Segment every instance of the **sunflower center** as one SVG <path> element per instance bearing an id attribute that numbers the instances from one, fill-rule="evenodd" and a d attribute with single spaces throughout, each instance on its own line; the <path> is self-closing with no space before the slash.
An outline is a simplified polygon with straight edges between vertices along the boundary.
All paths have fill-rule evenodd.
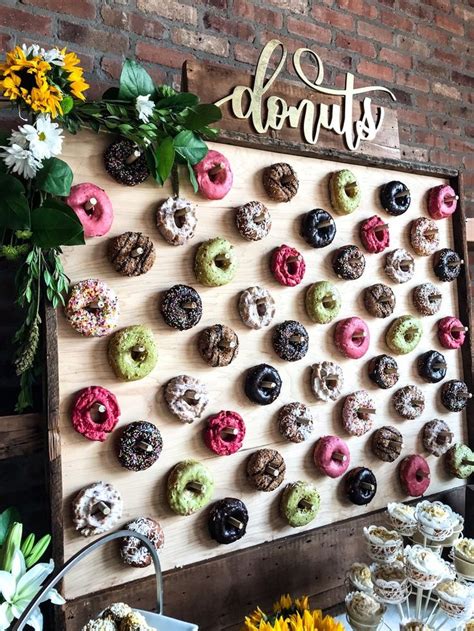
<path id="1" fill-rule="evenodd" d="M 20 78 L 21 82 L 20 86 L 29 92 L 36 86 L 35 74 L 31 73 L 25 68 L 18 71 L 17 74 Z"/>

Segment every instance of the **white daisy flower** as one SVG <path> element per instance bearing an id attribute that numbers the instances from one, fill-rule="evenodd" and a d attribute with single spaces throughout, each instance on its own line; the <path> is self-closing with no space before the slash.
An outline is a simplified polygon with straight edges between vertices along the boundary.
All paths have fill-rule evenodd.
<path id="1" fill-rule="evenodd" d="M 24 134 L 29 144 L 29 148 L 36 159 L 43 160 L 60 154 L 62 149 L 63 136 L 62 135 L 63 131 L 56 122 L 54 124 L 48 114 L 40 114 L 34 125 L 25 125 L 19 128 L 19 131 Z"/>
<path id="2" fill-rule="evenodd" d="M 13 146 L 0 148 L 5 163 L 10 170 L 26 179 L 30 179 L 34 178 L 38 170 L 41 168 L 42 164 L 40 160 L 36 159 L 32 152 L 16 144 L 11 145 Z"/>
<path id="3" fill-rule="evenodd" d="M 36 56 L 42 56 L 45 52 L 44 48 L 41 48 L 38 44 L 34 44 L 27 46 L 26 44 L 22 44 L 22 50 L 27 58 L 29 55 Z"/>
<path id="4" fill-rule="evenodd" d="M 136 105 L 135 105 L 139 120 L 144 121 L 142 122 L 147 123 L 153 112 L 155 106 L 154 102 L 150 98 L 151 94 L 144 96 L 141 95 L 136 98 Z"/>
<path id="5" fill-rule="evenodd" d="M 51 64 L 58 66 L 64 66 L 64 56 L 58 48 L 54 48 L 47 51 L 43 51 L 43 57 L 45 61 Z"/>

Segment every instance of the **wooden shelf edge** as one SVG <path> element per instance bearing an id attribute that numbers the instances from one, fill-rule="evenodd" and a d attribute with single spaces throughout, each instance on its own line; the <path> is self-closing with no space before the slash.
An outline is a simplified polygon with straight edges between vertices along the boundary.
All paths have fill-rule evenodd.
<path id="1" fill-rule="evenodd" d="M 467 219 L 466 224 L 466 232 L 467 240 L 468 244 L 474 244 L 474 217 L 473 219 L 472 217 Z"/>
<path id="2" fill-rule="evenodd" d="M 0 417 L 0 460 L 4 460 L 10 458 L 29 455 L 40 451 L 44 447 L 45 437 L 43 427 L 45 420 L 41 414 L 30 413 L 32 414 L 15 415 Z"/>

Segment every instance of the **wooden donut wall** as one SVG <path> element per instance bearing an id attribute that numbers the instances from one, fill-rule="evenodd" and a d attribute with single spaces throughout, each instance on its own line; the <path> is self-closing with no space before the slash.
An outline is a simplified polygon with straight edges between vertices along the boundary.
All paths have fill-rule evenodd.
<path id="1" fill-rule="evenodd" d="M 164 528 L 166 541 L 161 557 L 164 570 L 192 563 L 324 525 L 384 507 L 389 500 L 405 500 L 397 475 L 398 462 L 384 463 L 371 454 L 370 433 L 358 438 L 347 435 L 341 424 L 341 409 L 345 394 L 366 388 L 376 402 L 375 428 L 388 424 L 396 426 L 404 435 L 403 455 L 419 453 L 427 457 L 431 470 L 430 494 L 465 483 L 446 474 L 443 461 L 425 453 L 419 435 L 424 423 L 436 417 L 447 421 L 456 441 L 467 441 L 464 413 L 449 413 L 440 403 L 440 384 L 426 384 L 417 375 L 416 358 L 423 352 L 435 348 L 444 352 L 448 362 L 447 379 L 462 378 L 461 351 L 440 349 L 436 333 L 437 320 L 446 315 L 459 315 L 456 283 L 440 283 L 433 273 L 431 257 L 415 256 L 415 276 L 405 285 L 392 284 L 383 271 L 384 254 L 366 254 L 366 272 L 356 281 L 340 281 L 332 271 L 331 256 L 337 247 L 359 243 L 359 222 L 377 213 L 390 225 L 390 249 L 403 246 L 412 252 L 408 238 L 410 221 L 426 214 L 427 190 L 446 181 L 436 177 L 380 169 L 221 144 L 213 146 L 227 156 L 234 170 L 234 186 L 224 200 L 212 202 L 195 195 L 189 186 L 181 184 L 181 195 L 197 203 L 198 223 L 195 238 L 182 247 L 171 247 L 161 237 L 154 222 L 157 202 L 171 194 L 169 187 L 160 189 L 150 181 L 131 189 L 114 182 L 103 169 L 102 154 L 111 137 L 82 133 L 66 142 L 64 153 L 75 174 L 74 183 L 92 182 L 104 188 L 112 200 L 116 215 L 109 235 L 88 240 L 85 247 L 65 248 L 63 262 L 72 283 L 89 278 L 101 278 L 118 294 L 120 305 L 119 327 L 141 323 L 153 329 L 159 350 L 158 365 L 147 378 L 134 382 L 120 382 L 107 362 L 107 338 L 85 338 L 78 335 L 58 312 L 59 393 L 64 523 L 64 552 L 67 559 L 87 542 L 75 531 L 71 517 L 71 500 L 81 488 L 101 479 L 119 488 L 124 504 L 123 523 L 140 515 L 156 518 Z M 159 426 L 165 444 L 160 458 L 150 469 L 138 473 L 124 469 L 117 460 L 114 433 L 103 443 L 89 441 L 74 431 L 69 416 L 74 393 L 89 385 L 102 385 L 117 396 L 122 412 L 115 434 L 132 421 L 147 419 Z M 215 478 L 215 498 L 238 497 L 246 503 L 250 515 L 247 534 L 233 545 L 219 545 L 208 536 L 206 508 L 187 518 L 173 514 L 166 502 L 166 478 L 173 465 L 186 458 L 198 459 L 207 466 Z M 210 392 L 209 414 L 228 409 L 241 413 L 248 429 L 242 450 L 231 456 L 220 457 L 207 450 L 202 437 L 205 418 L 187 426 L 170 414 L 163 400 L 163 387 L 170 378 L 182 373 L 196 376 L 207 384 Z M 279 500 L 284 485 L 270 494 L 257 491 L 247 483 L 245 470 L 247 457 L 260 447 L 276 447 L 286 459 L 286 482 L 305 480 L 314 483 L 321 494 L 321 509 L 316 519 L 303 529 L 291 529 L 279 514 Z M 428 280 L 436 284 L 443 296 L 440 314 L 422 318 L 423 337 L 415 352 L 397 357 L 401 376 L 395 389 L 381 390 L 369 380 L 367 366 L 371 357 L 389 351 L 384 342 L 385 331 L 396 316 L 415 313 L 411 298 L 413 287 Z M 279 359 L 271 347 L 272 326 L 256 332 L 242 325 L 237 309 L 239 292 L 256 283 L 269 289 L 276 301 L 275 325 L 287 319 L 299 320 L 309 331 L 309 350 L 305 358 L 292 364 Z M 342 294 L 342 308 L 338 318 L 360 315 L 370 327 L 371 341 L 367 355 L 360 360 L 344 359 L 333 345 L 334 322 L 327 325 L 312 324 L 303 306 L 306 288 L 317 280 L 331 280 Z M 336 216 L 337 236 L 329 248 L 311 249 L 298 234 L 302 214 L 317 207 L 331 211 L 328 195 L 328 179 L 331 172 L 350 167 L 361 184 L 362 201 L 358 210 L 349 216 Z M 336 434 L 347 440 L 351 453 L 351 466 L 366 466 L 373 470 L 378 480 L 378 492 L 369 507 L 359 507 L 346 502 L 341 479 L 331 479 L 318 473 L 311 458 L 317 438 L 326 434 Z M 65 579 L 65 594 L 68 599 L 150 575 L 151 570 L 124 567 L 115 548 L 107 547 Z M 144 232 L 154 240 L 157 256 L 153 269 L 143 276 L 129 279 L 115 272 L 105 256 L 108 238 L 129 230 Z M 223 236 L 236 247 L 239 268 L 232 283 L 212 289 L 198 285 L 193 272 L 193 261 L 198 244 L 214 236 Z M 181 332 L 166 326 L 159 312 L 160 293 L 178 282 L 196 287 L 203 300 L 203 318 L 197 327 Z M 211 368 L 203 362 L 197 350 L 197 336 L 204 327 L 217 323 L 227 324 L 237 332 L 240 342 L 239 356 L 226 368 Z M 272 405 L 262 407 L 251 403 L 243 393 L 243 378 L 247 369 L 264 361 L 278 368 L 283 381 L 282 393 Z M 300 444 L 288 443 L 279 434 L 276 421 L 280 407 L 295 400 L 309 404 L 316 420 L 312 438 Z M 270 234 L 260 242 L 245 242 L 234 227 L 234 208 L 250 200 L 260 200 L 270 208 L 273 224 Z M 297 196 L 288 204 L 269 201 L 261 184 L 263 167 L 279 161 L 288 161 L 298 173 L 300 184 Z M 318 403 L 310 390 L 310 365 L 325 359 L 341 364 L 345 377 L 343 395 L 338 402 Z M 284 243 L 296 247 L 306 259 L 306 273 L 302 284 L 293 288 L 280 286 L 269 271 L 271 250 Z M 394 315 L 386 319 L 377 319 L 366 313 L 362 298 L 363 289 L 376 281 L 391 285 L 397 300 Z M 427 401 L 423 415 L 415 420 L 402 420 L 396 416 L 390 401 L 395 390 L 411 383 L 421 387 Z M 378 201 L 379 187 L 394 178 L 403 181 L 411 190 L 412 202 L 408 213 L 395 218 L 384 212 Z M 454 248 L 452 220 L 439 221 L 440 247 Z"/>

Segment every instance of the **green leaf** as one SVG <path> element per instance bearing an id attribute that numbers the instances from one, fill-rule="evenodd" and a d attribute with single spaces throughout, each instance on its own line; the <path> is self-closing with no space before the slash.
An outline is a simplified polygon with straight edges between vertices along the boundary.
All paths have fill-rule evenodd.
<path id="1" fill-rule="evenodd" d="M 68 196 L 70 192 L 73 176 L 72 170 L 67 163 L 57 158 L 51 158 L 44 161 L 42 169 L 38 173 L 36 179 L 36 184 L 39 189 L 58 196 Z"/>
<path id="2" fill-rule="evenodd" d="M 181 132 L 174 138 L 173 143 L 177 154 L 192 165 L 196 164 L 202 160 L 206 155 L 208 151 L 207 145 L 197 136 L 192 131 L 186 130 Z"/>
<path id="3" fill-rule="evenodd" d="M 197 193 L 198 191 L 198 183 L 192 166 L 188 161 L 187 163 L 188 173 L 190 181 L 193 187 L 194 192 Z"/>
<path id="4" fill-rule="evenodd" d="M 170 175 L 172 167 L 174 163 L 175 155 L 175 149 L 172 137 L 166 137 L 156 149 L 155 153 L 156 167 L 161 180 L 166 181 Z"/>
<path id="5" fill-rule="evenodd" d="M 158 96 L 162 98 L 171 96 L 178 93 L 170 86 L 166 85 L 156 86 L 156 91 Z"/>
<path id="6" fill-rule="evenodd" d="M 83 227 L 78 218 L 72 209 L 62 202 L 51 200 L 47 200 L 44 206 L 35 209 L 32 213 L 32 218 L 33 242 L 40 247 L 44 249 L 48 249 L 57 247 L 61 245 L 80 245 L 85 243 Z"/>
<path id="7" fill-rule="evenodd" d="M 20 520 L 20 516 L 17 509 L 13 507 L 9 507 L 3 511 L 0 515 L 0 547 L 4 544 L 7 534 L 12 524 Z"/>
<path id="8" fill-rule="evenodd" d="M 15 177 L 9 174 L 0 174 L 0 227 L 7 228 L 14 230 L 30 228 L 30 211 L 28 203 L 24 194 L 24 188 L 21 182 Z"/>
<path id="9" fill-rule="evenodd" d="M 141 95 L 145 96 L 149 94 L 153 96 L 155 92 L 155 88 L 152 78 L 140 64 L 133 60 L 127 59 L 123 66 L 120 78 L 119 99 L 128 100 L 132 100 Z"/>
<path id="10" fill-rule="evenodd" d="M 221 120 L 222 114 L 221 109 L 212 104 L 201 104 L 186 110 L 182 115 L 184 119 L 187 129 L 194 130 L 206 127 L 209 124 Z"/>
<path id="11" fill-rule="evenodd" d="M 169 108 L 170 109 L 183 109 L 189 107 L 197 106 L 199 100 L 197 96 L 191 93 L 181 92 L 183 93 L 177 93 L 171 96 L 163 98 L 156 103 L 157 109 Z"/>

